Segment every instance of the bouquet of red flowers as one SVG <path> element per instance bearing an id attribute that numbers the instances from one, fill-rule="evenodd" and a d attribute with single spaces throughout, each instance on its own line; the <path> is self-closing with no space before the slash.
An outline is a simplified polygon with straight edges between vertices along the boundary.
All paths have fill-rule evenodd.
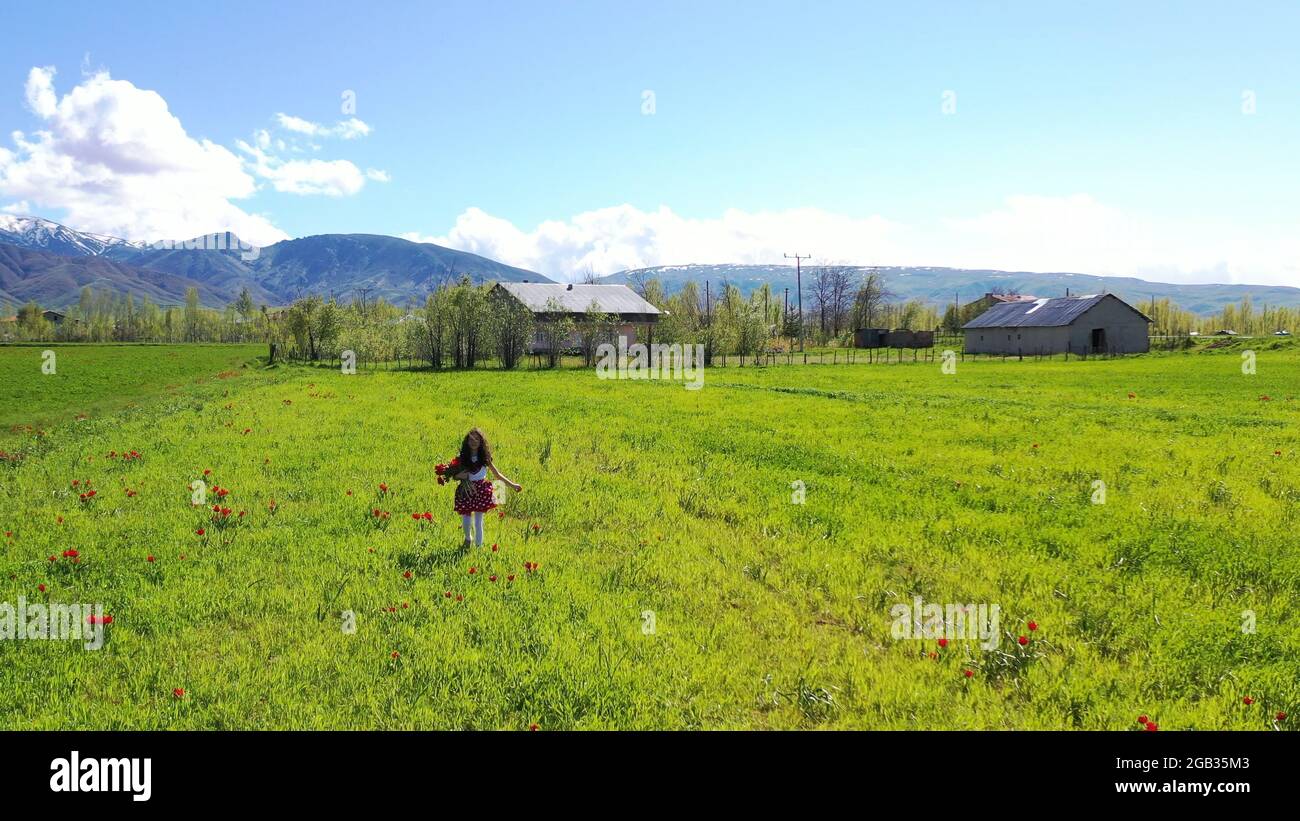
<path id="1" fill-rule="evenodd" d="M 435 467 L 435 472 L 437 476 L 437 484 L 444 485 L 453 478 L 458 471 L 459 467 L 459 457 L 455 457 L 448 464 L 437 464 Z"/>

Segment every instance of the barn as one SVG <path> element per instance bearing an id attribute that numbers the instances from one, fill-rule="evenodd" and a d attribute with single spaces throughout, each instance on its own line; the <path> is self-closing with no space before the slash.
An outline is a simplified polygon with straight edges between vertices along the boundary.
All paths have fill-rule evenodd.
<path id="1" fill-rule="evenodd" d="M 1143 353 L 1149 350 L 1149 318 L 1113 294 L 1101 294 L 998 303 L 963 326 L 966 352 L 1013 355 L 1043 355 L 1064 353 L 1087 354 Z"/>
<path id="2" fill-rule="evenodd" d="M 648 343 L 662 312 L 624 285 L 499 282 L 492 288 L 493 297 L 513 299 L 529 310 L 538 322 L 564 315 L 579 323 L 592 310 L 617 319 L 616 335 L 630 344 L 637 342 L 640 330 Z M 542 330 L 538 329 L 529 348 L 532 353 L 544 352 L 547 342 Z M 565 343 L 566 348 L 578 347 L 579 342 L 577 333 Z"/>

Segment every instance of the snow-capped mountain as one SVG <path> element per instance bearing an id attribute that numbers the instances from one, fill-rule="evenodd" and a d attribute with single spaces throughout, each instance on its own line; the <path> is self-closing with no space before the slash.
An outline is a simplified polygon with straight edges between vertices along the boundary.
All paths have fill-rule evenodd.
<path id="1" fill-rule="evenodd" d="M 21 304 L 33 299 L 44 307 L 58 308 L 76 302 L 83 285 L 120 294 L 148 295 L 160 304 L 181 304 L 187 288 L 198 285 L 202 304 L 218 308 L 233 302 L 245 288 L 257 303 L 283 306 L 302 294 L 354 294 L 357 288 L 399 304 L 422 299 L 442 284 L 468 277 L 477 282 L 498 281 L 550 282 L 545 276 L 462 251 L 382 235 L 328 234 L 282 241 L 260 249 L 245 245 L 232 234 L 214 234 L 182 241 L 151 244 L 78 231 L 46 219 L 0 215 L 0 301 Z"/>
<path id="2" fill-rule="evenodd" d="M 142 248 L 147 246 L 115 237 L 77 231 L 47 219 L 0 214 L 0 241 L 21 247 L 37 249 L 68 256 L 98 256 L 115 247 L 121 246 Z"/>

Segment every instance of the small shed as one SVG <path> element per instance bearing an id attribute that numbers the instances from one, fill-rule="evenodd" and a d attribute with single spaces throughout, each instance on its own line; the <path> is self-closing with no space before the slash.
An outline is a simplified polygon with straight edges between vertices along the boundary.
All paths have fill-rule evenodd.
<path id="1" fill-rule="evenodd" d="M 885 347 L 885 341 L 890 329 L 870 328 L 860 328 L 855 330 L 853 339 L 855 348 L 865 349 L 870 348 L 880 348 Z"/>

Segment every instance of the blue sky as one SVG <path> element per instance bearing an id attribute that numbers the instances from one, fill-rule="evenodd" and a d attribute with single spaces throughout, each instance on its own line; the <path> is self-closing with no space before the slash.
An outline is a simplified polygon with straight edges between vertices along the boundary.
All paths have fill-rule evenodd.
<path id="1" fill-rule="evenodd" d="M 1181 281 L 1252 280 L 1300 285 L 1297 137 L 1300 133 L 1300 8 L 1297 4 L 1147 3 L 379 3 L 227 3 L 200 11 L 163 4 L 27 3 L 5 9 L 6 49 L 0 55 L 0 126 L 23 137 L 0 139 L 0 207 L 141 239 L 230 228 L 273 238 L 335 232 L 385 233 L 453 245 L 560 276 L 652 264 L 779 261 L 782 249 L 864 264 L 941 264 L 1133 274 Z M 280 114 L 314 124 L 315 135 L 284 127 Z M 364 124 L 362 135 L 330 131 L 351 120 Z M 341 110 L 346 92 L 355 93 L 355 110 Z M 33 84 L 33 68 L 54 68 Z"/>

